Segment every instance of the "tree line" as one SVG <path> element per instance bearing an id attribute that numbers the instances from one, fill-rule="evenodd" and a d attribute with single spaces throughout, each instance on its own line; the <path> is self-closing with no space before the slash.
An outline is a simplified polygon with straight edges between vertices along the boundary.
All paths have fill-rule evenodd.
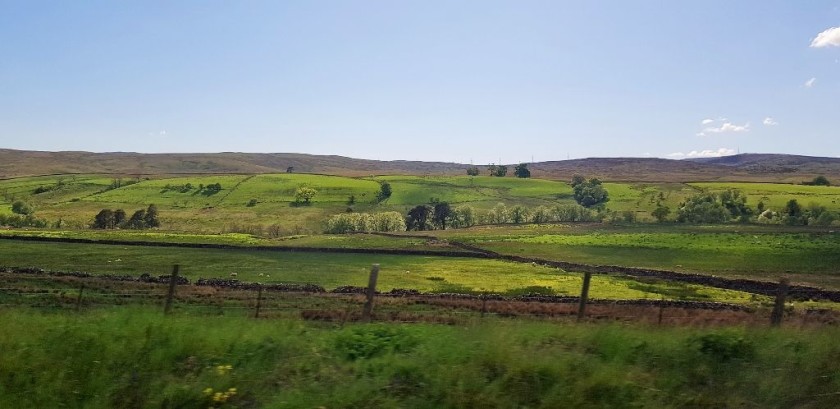
<path id="1" fill-rule="evenodd" d="M 113 229 L 117 228 L 124 229 L 142 229 L 159 227 L 158 211 L 156 205 L 152 204 L 145 209 L 141 209 L 134 212 L 131 217 L 127 217 L 127 213 L 122 209 L 110 210 L 112 209 L 102 209 L 94 218 L 90 228 L 99 229 Z"/>

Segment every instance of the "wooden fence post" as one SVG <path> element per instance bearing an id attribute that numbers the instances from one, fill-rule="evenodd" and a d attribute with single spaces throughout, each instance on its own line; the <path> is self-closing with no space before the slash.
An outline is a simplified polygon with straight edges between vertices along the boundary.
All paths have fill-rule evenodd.
<path id="1" fill-rule="evenodd" d="M 79 292 L 77 297 L 76 304 L 75 308 L 77 312 L 80 311 L 84 288 L 84 283 L 82 283 L 79 289 Z"/>
<path id="2" fill-rule="evenodd" d="M 662 325 L 663 318 L 664 308 L 665 302 L 664 295 L 661 300 L 659 305 L 658 318 L 658 325 Z"/>
<path id="3" fill-rule="evenodd" d="M 377 282 L 380 265 L 378 264 L 373 264 L 370 274 L 368 286 L 366 295 L 367 299 L 363 309 L 362 316 L 362 321 L 368 322 L 371 320 L 371 316 L 376 288 L 376 284 Z"/>
<path id="4" fill-rule="evenodd" d="M 258 295 L 255 314 L 254 318 L 259 318 L 260 311 L 261 307 L 261 303 L 263 290 L 263 286 L 260 284 L 258 287 Z"/>
<path id="5" fill-rule="evenodd" d="M 782 278 L 780 280 L 777 294 L 773 310 L 771 314 L 771 326 L 781 326 L 784 310 L 785 301 L 789 288 L 789 278 Z"/>
<path id="6" fill-rule="evenodd" d="M 586 304 L 587 303 L 591 277 L 591 272 L 585 272 L 584 275 L 582 288 L 580 298 L 577 319 L 578 323 L 583 320 L 585 316 Z"/>
<path id="7" fill-rule="evenodd" d="M 166 300 L 164 312 L 165 314 L 169 314 L 171 310 L 172 305 L 175 292 L 179 269 L 179 264 L 174 264 L 172 272 L 170 279 L 170 283 Z"/>
<path id="8" fill-rule="evenodd" d="M 487 294 L 485 293 L 484 292 L 481 296 L 482 303 L 481 306 L 481 317 L 482 319 L 485 315 L 487 311 L 486 305 L 487 303 Z"/>

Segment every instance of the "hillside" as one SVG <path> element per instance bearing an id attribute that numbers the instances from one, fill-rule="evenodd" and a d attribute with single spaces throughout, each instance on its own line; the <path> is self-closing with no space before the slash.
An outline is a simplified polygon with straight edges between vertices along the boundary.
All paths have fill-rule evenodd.
<path id="1" fill-rule="evenodd" d="M 349 176 L 392 175 L 461 175 L 469 165 L 454 163 L 411 161 L 382 161 L 350 158 L 341 156 L 286 153 L 187 153 L 167 154 L 67 152 L 47 152 L 0 149 L 0 178 L 40 175 L 67 174 L 119 174 L 126 175 L 283 173 L 291 166 L 295 173 L 313 173 Z M 715 181 L 737 181 L 798 183 L 818 175 L 826 175 L 830 180 L 840 179 L 840 158 L 815 157 L 775 154 L 743 154 L 724 157 L 683 160 L 675 160 L 656 158 L 593 158 L 540 162 L 531 165 L 533 176 L 551 179 L 568 180 L 576 173 L 594 176 L 611 181 L 665 182 Z M 514 165 L 509 164 L 509 176 Z"/>

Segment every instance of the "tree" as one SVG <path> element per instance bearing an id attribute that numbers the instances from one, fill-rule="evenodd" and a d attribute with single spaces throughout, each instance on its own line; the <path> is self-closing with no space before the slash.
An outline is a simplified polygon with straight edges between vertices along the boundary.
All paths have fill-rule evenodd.
<path id="1" fill-rule="evenodd" d="M 671 212 L 670 208 L 659 203 L 656 208 L 650 213 L 659 223 L 666 221 L 668 216 Z"/>
<path id="2" fill-rule="evenodd" d="M 717 197 L 713 194 L 701 194 L 689 197 L 680 207 L 677 212 L 677 221 L 682 222 L 702 224 L 723 223 L 729 219 L 729 213 L 725 207 L 717 201 Z"/>
<path id="3" fill-rule="evenodd" d="M 115 227 L 117 227 L 121 226 L 125 222 L 127 217 L 126 212 L 122 209 L 118 209 L 113 213 Z"/>
<path id="4" fill-rule="evenodd" d="M 516 224 L 521 224 L 527 222 L 529 214 L 528 210 L 524 206 L 517 205 L 512 208 L 509 214 L 510 221 Z"/>
<path id="5" fill-rule="evenodd" d="M 295 202 L 299 204 L 302 200 L 307 206 L 317 193 L 317 191 L 313 188 L 305 185 L 301 185 L 303 186 L 298 187 L 295 193 Z"/>
<path id="6" fill-rule="evenodd" d="M 115 226 L 114 212 L 109 209 L 102 209 L 95 217 L 93 222 L 92 227 L 96 229 L 109 229 Z"/>
<path id="7" fill-rule="evenodd" d="M 381 202 L 391 197 L 392 193 L 392 189 L 390 184 L 388 182 L 382 181 L 384 182 L 380 182 L 380 190 L 377 194 L 377 199 L 380 203 Z"/>
<path id="8" fill-rule="evenodd" d="M 478 176 L 480 172 L 479 168 L 476 166 L 472 166 L 468 168 L 467 167 L 466 174 L 470 176 Z"/>
<path id="9" fill-rule="evenodd" d="M 452 216 L 452 210 L 450 206 L 447 202 L 439 202 L 434 205 L 433 223 L 436 227 L 442 230 L 446 229 L 447 222 Z"/>
<path id="10" fill-rule="evenodd" d="M 475 223 L 475 210 L 470 206 L 463 205 L 458 207 L 454 208 L 452 216 L 450 222 L 450 226 L 454 228 L 461 228 L 473 226 Z"/>
<path id="11" fill-rule="evenodd" d="M 585 182 L 586 182 L 586 180 L 584 176 L 578 174 L 574 174 L 570 183 L 570 184 L 573 188 Z"/>
<path id="12" fill-rule="evenodd" d="M 288 168 L 287 166 L 286 173 L 292 173 L 294 172 L 294 168 L 293 166 L 289 166 Z"/>
<path id="13" fill-rule="evenodd" d="M 528 168 L 528 164 L 524 163 L 520 163 L 519 165 L 515 166 L 514 171 L 514 175 L 519 178 L 530 178 L 531 174 L 530 170 Z"/>
<path id="14" fill-rule="evenodd" d="M 25 202 L 19 200 L 12 203 L 11 209 L 13 213 L 26 216 L 26 215 L 30 215 L 34 213 L 34 210 L 31 205 L 30 205 Z"/>
<path id="15" fill-rule="evenodd" d="M 429 217 L 433 210 L 427 205 L 419 205 L 409 210 L 406 220 L 406 230 L 416 230 L 420 231 L 427 230 L 429 226 Z"/>
<path id="16" fill-rule="evenodd" d="M 822 175 L 816 177 L 812 180 L 809 182 L 802 183 L 806 185 L 817 186 L 831 186 L 831 183 Z"/>
<path id="17" fill-rule="evenodd" d="M 130 229 L 142 229 L 146 227 L 146 220 L 145 222 L 146 211 L 142 209 L 135 211 L 124 226 Z"/>
<path id="18" fill-rule="evenodd" d="M 794 225 L 800 225 L 807 224 L 807 217 L 804 215 L 801 207 L 798 203 L 796 199 L 790 199 L 787 203 L 781 212 L 782 218 L 785 224 Z"/>
<path id="19" fill-rule="evenodd" d="M 748 221 L 753 212 L 751 208 L 746 205 L 747 198 L 740 190 L 734 189 L 728 189 L 720 194 L 719 198 L 721 203 L 729 212 L 732 218 L 744 222 Z"/>
<path id="20" fill-rule="evenodd" d="M 488 167 L 489 176 L 496 176 L 497 168 L 497 167 L 495 164 L 491 163 Z"/>
<path id="21" fill-rule="evenodd" d="M 596 178 L 592 178 L 587 181 L 580 182 L 573 179 L 573 183 L 574 197 L 577 203 L 587 208 L 594 207 L 600 207 L 609 200 L 608 192 L 603 187 L 600 180 Z"/>
<path id="22" fill-rule="evenodd" d="M 144 215 L 145 227 L 152 228 L 159 227 L 160 223 L 158 219 L 158 212 L 157 208 L 154 204 L 150 204 L 146 210 Z"/>
<path id="23" fill-rule="evenodd" d="M 507 166 L 501 165 L 500 165 L 496 167 L 495 174 L 492 176 L 503 177 L 506 175 L 507 171 Z"/>

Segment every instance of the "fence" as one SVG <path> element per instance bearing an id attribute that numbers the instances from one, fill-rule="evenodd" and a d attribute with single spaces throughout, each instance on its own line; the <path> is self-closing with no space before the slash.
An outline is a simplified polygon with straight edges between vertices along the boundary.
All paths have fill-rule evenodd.
<path id="1" fill-rule="evenodd" d="M 340 287 L 328 293 L 318 286 L 241 283 L 234 280 L 204 280 L 192 285 L 178 274 L 180 266 L 174 266 L 171 275 L 130 280 L 123 276 L 96 276 L 83 273 L 49 273 L 35 269 L 1 273 L 9 276 L 4 287 L 0 288 L 0 306 L 23 305 L 70 308 L 80 312 L 97 306 L 131 304 L 162 306 L 163 314 L 169 314 L 173 311 L 218 314 L 237 312 L 257 318 L 270 318 L 276 316 L 302 316 L 306 318 L 338 321 L 359 320 L 419 321 L 452 322 L 462 319 L 489 316 L 552 319 L 568 319 L 574 317 L 577 321 L 610 320 L 642 321 L 661 324 L 767 323 L 767 313 L 731 304 L 666 300 L 592 300 L 588 298 L 591 273 L 585 273 L 580 297 L 533 295 L 507 297 L 491 294 L 472 295 L 462 294 L 422 294 L 416 291 L 405 290 L 382 293 L 375 291 L 380 267 L 375 264 L 371 270 L 368 288 Z M 770 315 L 772 325 L 779 326 L 784 318 L 794 318 L 800 323 L 840 321 L 836 312 L 825 310 L 804 311 L 797 316 L 785 308 L 786 280 L 782 280 L 773 311 Z"/>

